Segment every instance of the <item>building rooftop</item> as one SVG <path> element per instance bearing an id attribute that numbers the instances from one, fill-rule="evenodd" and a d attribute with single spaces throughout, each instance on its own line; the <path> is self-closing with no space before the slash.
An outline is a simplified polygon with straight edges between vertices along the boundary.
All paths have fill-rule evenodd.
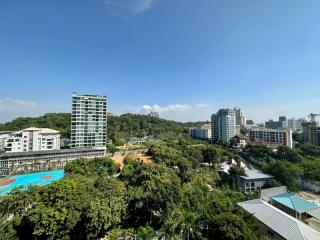
<path id="1" fill-rule="evenodd" d="M 72 95 L 74 97 L 86 97 L 101 98 L 105 98 L 108 96 L 104 95 L 100 95 L 88 94 L 80 94 L 73 92 Z"/>
<path id="2" fill-rule="evenodd" d="M 320 220 L 320 208 L 316 208 L 316 209 L 309 210 L 307 213 L 311 216 L 319 220 Z"/>
<path id="3" fill-rule="evenodd" d="M 20 131 L 39 131 L 41 133 L 51 134 L 55 134 L 59 133 L 59 131 L 52 129 L 47 128 L 43 128 L 29 127 L 31 128 L 27 128 Z"/>
<path id="4" fill-rule="evenodd" d="M 258 220 L 267 226 L 285 239 L 292 240 L 320 240 L 320 233 L 302 222 L 283 212 L 275 207 L 260 199 L 256 199 L 248 201 L 239 203 L 237 204 L 249 213 L 253 214 Z"/>
<path id="5" fill-rule="evenodd" d="M 273 129 L 262 127 L 253 127 L 249 130 L 252 131 L 258 131 L 273 132 L 286 132 L 289 130 L 282 128 Z"/>
<path id="6" fill-rule="evenodd" d="M 232 166 L 236 166 L 238 163 L 233 159 L 232 158 L 230 163 L 226 162 L 224 162 L 221 164 L 221 168 L 224 173 L 229 174 L 229 171 Z M 246 165 L 241 161 L 240 164 L 240 166 L 246 170 L 248 169 Z"/>
<path id="7" fill-rule="evenodd" d="M 261 170 L 253 169 L 248 169 L 244 172 L 248 175 L 246 176 L 242 176 L 240 177 L 247 180 L 256 179 L 266 179 L 275 178 L 272 175 L 266 174 L 260 171 Z"/>
<path id="8" fill-rule="evenodd" d="M 274 178 L 272 175 L 266 174 L 256 169 L 249 169 L 241 160 L 240 165 L 241 167 L 245 169 L 245 172 L 247 176 L 242 176 L 240 177 L 247 180 L 260 179 L 267 179 Z M 229 171 L 231 167 L 237 165 L 238 163 L 233 159 L 232 159 L 230 164 L 226 162 L 225 162 L 221 164 L 221 169 L 224 173 L 229 174 Z"/>
<path id="9" fill-rule="evenodd" d="M 20 152 L 9 153 L 5 153 L 1 155 L 0 156 L 0 160 L 5 159 L 12 157 L 18 157 L 33 156 L 42 155 L 61 154 L 65 154 L 80 153 L 94 151 L 104 151 L 104 149 L 96 148 L 75 148 L 71 149 L 64 149 L 56 150 L 38 151 Z"/>
<path id="10" fill-rule="evenodd" d="M 15 131 L 0 131 L 0 135 L 4 135 L 13 133 Z"/>
<path id="11" fill-rule="evenodd" d="M 316 209 L 320 207 L 316 204 L 299 197 L 296 195 L 292 193 L 283 193 L 285 194 L 275 195 L 277 196 L 272 196 L 272 200 L 273 200 L 295 211 L 299 213 L 304 213 L 314 209 Z"/>

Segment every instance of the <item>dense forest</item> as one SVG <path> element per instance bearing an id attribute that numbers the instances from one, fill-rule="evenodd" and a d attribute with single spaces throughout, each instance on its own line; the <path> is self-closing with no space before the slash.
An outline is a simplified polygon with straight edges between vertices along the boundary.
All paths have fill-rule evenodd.
<path id="1" fill-rule="evenodd" d="M 219 177 L 217 173 L 217 164 L 226 158 L 234 157 L 232 152 L 215 145 L 203 144 L 197 144 L 191 140 L 180 139 L 179 141 L 159 141 L 149 146 L 149 153 L 153 159 L 153 163 L 145 164 L 139 161 L 133 156 L 127 156 L 122 170 L 111 160 L 102 158 L 93 160 L 81 159 L 71 162 L 66 166 L 64 179 L 46 186 L 30 187 L 28 191 L 17 190 L 6 196 L 0 198 L 0 239 L 99 239 L 103 237 L 108 240 L 159 239 L 165 240 L 174 239 L 184 239 L 193 240 L 197 239 L 244 240 L 258 240 L 269 239 L 264 234 L 260 224 L 250 215 L 245 213 L 236 203 L 256 196 L 244 195 Z M 212 162 L 212 167 L 200 167 L 203 161 Z"/>
<path id="2" fill-rule="evenodd" d="M 145 115 L 125 114 L 120 116 L 108 117 L 108 139 L 112 140 L 113 144 L 121 145 L 133 137 L 153 136 L 157 138 L 175 138 L 184 135 L 188 135 L 189 131 L 189 126 L 197 126 L 197 123 L 191 124 L 192 123 L 185 124 L 173 121 L 170 121 Z M 18 118 L 10 122 L 4 124 L 0 124 L 0 131 L 16 131 L 30 127 L 45 127 L 54 129 L 60 131 L 63 137 L 70 137 L 71 117 L 69 113 L 49 113 L 39 117 L 34 117 Z"/>
<path id="3" fill-rule="evenodd" d="M 167 139 L 173 139 L 188 135 L 189 133 L 189 129 L 183 123 L 172 121 L 165 120 L 163 119 L 145 115 L 125 114 L 118 117 L 117 116 L 108 118 L 108 138 L 112 140 L 113 144 L 117 145 L 121 145 L 126 142 L 132 137 L 139 137 L 152 136 L 156 138 Z"/>

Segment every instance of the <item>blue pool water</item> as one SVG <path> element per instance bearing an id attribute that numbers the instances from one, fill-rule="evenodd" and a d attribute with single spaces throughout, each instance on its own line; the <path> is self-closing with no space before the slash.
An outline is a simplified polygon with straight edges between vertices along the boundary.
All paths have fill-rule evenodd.
<path id="1" fill-rule="evenodd" d="M 64 176 L 64 171 L 62 170 L 56 170 L 58 171 L 41 172 L 37 173 L 18 175 L 12 176 L 8 179 L 16 179 L 16 181 L 8 185 L 0 187 L 0 196 L 6 195 L 8 193 L 14 188 L 20 187 L 24 187 L 26 188 L 31 185 L 45 185 L 59 180 L 63 178 Z M 47 179 L 43 179 L 41 178 L 46 176 L 52 176 L 51 178 Z"/>

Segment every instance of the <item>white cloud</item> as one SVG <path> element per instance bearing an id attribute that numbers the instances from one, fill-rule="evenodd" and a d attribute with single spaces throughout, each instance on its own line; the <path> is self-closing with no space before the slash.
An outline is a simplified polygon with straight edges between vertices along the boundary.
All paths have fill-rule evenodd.
<path id="1" fill-rule="evenodd" d="M 144 12 L 150 9 L 157 4 L 159 0 L 103 0 L 103 2 L 106 6 L 109 13 L 113 15 L 122 17 L 126 17 L 139 14 Z"/>
<path id="2" fill-rule="evenodd" d="M 37 116 L 41 115 L 45 113 L 54 111 L 54 109 L 50 107 L 46 107 L 39 104 L 35 102 L 15 99 L 9 98 L 0 98 L 0 122 L 6 122 L 18 117 Z"/>
<path id="3" fill-rule="evenodd" d="M 164 119 L 179 121 L 183 122 L 194 121 L 200 121 L 209 120 L 211 115 L 215 110 L 212 106 L 205 104 L 172 104 L 170 105 L 165 106 L 153 105 L 145 105 L 138 108 L 137 113 L 142 114 L 147 114 L 151 112 L 151 111 L 158 112 L 161 118 L 166 118 Z"/>
<path id="4" fill-rule="evenodd" d="M 299 101 L 294 103 L 289 101 L 287 102 L 282 102 L 278 104 L 261 105 L 257 106 L 253 104 L 247 105 L 242 105 L 238 106 L 238 104 L 231 105 L 215 104 L 175 104 L 163 106 L 155 105 L 145 105 L 134 109 L 139 109 L 130 111 L 132 112 L 142 114 L 147 114 L 153 111 L 159 112 L 161 118 L 170 120 L 174 120 L 183 122 L 196 121 L 203 121 L 210 120 L 212 114 L 216 112 L 222 108 L 232 108 L 236 106 L 240 107 L 243 111 L 247 119 L 251 119 L 258 123 L 262 123 L 271 119 L 277 120 L 279 116 L 285 116 L 288 118 L 308 118 L 308 115 L 312 112 L 316 113 L 320 113 L 319 107 L 320 105 L 320 99 L 308 99 L 310 100 Z"/>

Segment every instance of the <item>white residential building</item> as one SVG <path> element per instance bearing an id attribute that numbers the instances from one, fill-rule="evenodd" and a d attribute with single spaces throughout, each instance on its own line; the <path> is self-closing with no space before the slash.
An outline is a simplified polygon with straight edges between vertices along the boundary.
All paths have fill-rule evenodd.
<path id="1" fill-rule="evenodd" d="M 235 111 L 235 117 L 236 125 L 240 126 L 241 127 L 246 127 L 246 118 L 243 112 L 239 107 L 234 107 L 236 108 L 233 108 L 234 113 Z"/>
<path id="2" fill-rule="evenodd" d="M 5 139 L 5 143 L 4 146 L 5 152 L 22 152 L 37 151 L 56 150 L 60 150 L 60 135 L 59 131 L 54 130 L 46 128 L 29 128 L 16 132 L 11 133 L 9 137 Z"/>
<path id="3" fill-rule="evenodd" d="M 306 122 L 306 119 L 302 118 L 298 119 L 291 118 L 293 119 L 288 119 L 287 122 L 287 128 L 289 128 L 293 130 L 302 130 L 302 124 Z"/>
<path id="4" fill-rule="evenodd" d="M 238 176 L 236 179 L 236 184 L 237 186 L 242 192 L 247 193 L 252 193 L 258 191 L 260 191 L 264 186 L 267 183 L 274 179 L 273 175 L 266 174 L 257 169 L 251 168 L 250 170 L 242 161 L 238 162 L 233 159 L 229 162 L 223 162 L 220 167 L 221 167 L 221 173 L 222 171 L 224 175 L 226 175 L 230 177 L 230 169 L 235 166 L 238 166 L 244 169 L 246 175 L 244 176 Z"/>
<path id="5" fill-rule="evenodd" d="M 218 114 L 213 114 L 211 118 L 212 128 L 212 137 L 213 141 L 218 141 L 229 142 L 232 138 L 236 136 L 236 120 L 235 113 L 233 110 L 229 109 L 221 109 L 216 113 Z"/>
<path id="6" fill-rule="evenodd" d="M 283 145 L 287 146 L 291 148 L 293 147 L 292 130 L 290 129 L 278 129 L 258 128 L 251 128 L 249 133 L 250 139 L 253 142 L 258 142 L 273 145 Z"/>
<path id="7" fill-rule="evenodd" d="M 211 139 L 211 129 L 195 128 L 193 129 L 191 129 L 191 136 L 192 138 L 203 139 Z"/>
<path id="8" fill-rule="evenodd" d="M 5 143 L 6 139 L 8 139 L 9 138 L 11 133 L 13 132 L 11 131 L 0 131 L 0 151 L 4 151 Z"/>
<path id="9" fill-rule="evenodd" d="M 71 148 L 83 148 L 87 147 L 102 148 L 106 148 L 107 128 L 107 107 L 106 96 L 90 95 L 81 95 L 74 93 L 72 95 L 72 105 L 71 128 Z"/>

